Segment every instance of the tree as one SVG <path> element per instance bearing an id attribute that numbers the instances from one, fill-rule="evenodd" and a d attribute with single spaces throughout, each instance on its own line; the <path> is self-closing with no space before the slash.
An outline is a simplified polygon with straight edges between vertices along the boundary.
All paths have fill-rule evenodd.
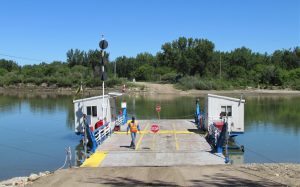
<path id="1" fill-rule="evenodd" d="M 152 80 L 152 76 L 154 71 L 154 67 L 153 67 L 148 64 L 145 64 L 141 66 L 135 71 L 135 77 L 137 80 L 148 81 Z"/>
<path id="2" fill-rule="evenodd" d="M 197 56 L 195 57 L 197 61 L 197 62 L 193 68 L 196 68 L 200 76 L 204 76 L 205 70 L 209 62 L 211 62 L 213 55 L 214 48 L 214 44 L 210 41 L 205 39 L 195 39 L 195 51 Z"/>
<path id="3" fill-rule="evenodd" d="M 138 63 L 142 64 L 140 65 L 147 64 L 153 67 L 157 67 L 157 64 L 156 57 L 149 53 L 145 52 L 146 53 L 141 53 L 137 54 L 136 58 L 135 58 L 137 63 Z"/>
<path id="4" fill-rule="evenodd" d="M 19 70 L 19 67 L 17 63 L 11 60 L 0 59 L 0 68 L 7 70 L 9 72 L 16 70 Z"/>
<path id="5" fill-rule="evenodd" d="M 100 77 L 101 69 L 100 60 L 102 57 L 101 51 L 97 50 L 89 50 L 87 54 L 87 58 L 88 66 L 90 66 L 92 68 L 94 77 Z M 104 52 L 104 57 L 106 60 L 108 64 L 109 61 L 109 54 L 106 52 Z"/>
<path id="6" fill-rule="evenodd" d="M 80 49 L 76 49 L 74 50 L 72 49 L 67 52 L 67 63 L 68 63 L 70 67 L 72 67 L 76 65 L 80 65 L 87 66 L 87 56 L 85 52 L 83 51 L 78 50 Z"/>
<path id="7" fill-rule="evenodd" d="M 184 37 L 180 37 L 179 39 L 174 41 L 171 43 L 166 43 L 162 45 L 162 52 L 157 53 L 157 57 L 160 62 L 160 65 L 174 67 L 178 73 L 185 75 L 194 75 L 198 72 L 202 77 L 205 71 L 206 65 L 212 60 L 214 45 L 211 41 L 204 39 L 196 39 L 194 40 L 191 38 L 188 39 Z"/>

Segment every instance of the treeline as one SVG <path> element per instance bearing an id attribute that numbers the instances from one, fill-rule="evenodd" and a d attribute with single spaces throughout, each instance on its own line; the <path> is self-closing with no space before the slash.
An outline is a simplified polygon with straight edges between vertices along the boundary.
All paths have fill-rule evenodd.
<path id="1" fill-rule="evenodd" d="M 100 72 L 99 59 L 101 55 L 100 51 L 96 50 L 91 50 L 87 53 L 76 49 L 76 50 L 71 49 L 67 53 L 67 62 L 54 61 L 54 62 L 48 64 L 43 62 L 37 65 L 28 65 L 20 66 L 15 62 L 10 60 L 0 59 L 0 86 L 4 86 L 25 84 L 26 85 L 31 84 L 39 86 L 52 87 L 77 87 L 82 83 L 87 86 L 92 87 L 99 86 L 103 83 L 99 80 Z M 120 84 L 123 79 L 111 78 L 107 81 L 106 85 L 110 87 L 116 84 Z M 108 58 L 109 54 L 105 53 L 106 58 Z M 110 72 L 109 70 L 109 76 L 111 77 Z M 109 64 L 105 65 L 109 67 Z"/>
<path id="2" fill-rule="evenodd" d="M 218 89 L 254 87 L 265 88 L 271 88 L 275 86 L 282 88 L 291 87 L 289 88 L 300 89 L 300 48 L 277 50 L 272 54 L 266 54 L 256 53 L 245 47 L 238 48 L 230 52 L 214 51 L 215 46 L 213 42 L 205 39 L 195 39 L 182 37 L 177 40 L 162 45 L 161 50 L 155 56 L 148 53 L 143 53 L 139 54 L 134 58 L 122 57 L 116 58 L 117 72 L 118 76 L 130 79 L 134 78 L 145 81 L 160 81 L 176 83 L 181 87 L 185 89 Z"/>
<path id="3" fill-rule="evenodd" d="M 206 39 L 197 39 L 181 37 L 179 39 L 163 44 L 160 51 L 155 55 L 148 53 L 141 53 L 134 57 L 128 57 L 124 56 L 116 58 L 115 60 L 106 64 L 105 68 L 107 71 L 109 79 L 106 85 L 111 86 L 117 84 L 121 84 L 125 79 L 130 80 L 134 79 L 138 81 L 157 81 L 162 82 L 175 83 L 183 89 L 224 89 L 254 87 L 257 88 L 291 88 L 300 90 L 300 48 L 276 50 L 273 54 L 264 54 L 253 52 L 249 49 L 245 47 L 238 48 L 230 52 L 226 52 L 216 51 L 214 43 Z M 42 63 L 38 65 L 26 65 L 21 67 L 16 63 L 5 59 L 0 60 L 0 86 L 4 86 L 22 83 L 26 84 L 31 83 L 37 85 L 43 84 L 61 86 L 77 86 L 82 82 L 86 85 L 92 87 L 101 85 L 100 76 L 101 69 L 99 63 L 101 55 L 100 51 L 96 50 L 91 50 L 87 52 L 76 49 L 72 49 L 67 52 L 67 58 L 66 62 L 62 62 Z M 109 54 L 105 52 L 105 57 L 109 60 Z"/>

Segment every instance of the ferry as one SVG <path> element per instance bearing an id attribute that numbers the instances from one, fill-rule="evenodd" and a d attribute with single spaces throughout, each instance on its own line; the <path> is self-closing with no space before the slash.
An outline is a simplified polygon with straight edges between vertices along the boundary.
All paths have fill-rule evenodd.
<path id="1" fill-rule="evenodd" d="M 206 98 L 204 110 L 201 111 L 199 99 L 196 102 L 195 121 L 194 123 L 200 133 L 202 131 L 206 133 L 206 139 L 211 147 L 213 152 L 223 154 L 225 157 L 225 163 L 229 163 L 228 150 L 234 150 L 241 154 L 244 150 L 244 147 L 235 143 L 234 138 L 238 135 L 244 133 L 244 108 L 245 100 L 241 97 L 240 99 L 218 95 L 208 94 Z M 74 130 L 75 128 L 75 133 L 82 136 L 82 141 L 85 155 L 82 162 L 97 150 L 97 147 L 103 143 L 107 138 L 111 136 L 113 131 L 118 131 L 122 125 L 127 124 L 127 107 L 125 102 L 121 102 L 121 110 L 117 113 L 117 103 L 116 98 L 123 95 L 120 93 L 108 93 L 110 94 L 100 96 L 78 99 L 73 101 L 74 105 L 75 123 Z M 144 134 L 149 132 L 144 130 Z M 96 125 L 101 121 L 100 125 Z"/>

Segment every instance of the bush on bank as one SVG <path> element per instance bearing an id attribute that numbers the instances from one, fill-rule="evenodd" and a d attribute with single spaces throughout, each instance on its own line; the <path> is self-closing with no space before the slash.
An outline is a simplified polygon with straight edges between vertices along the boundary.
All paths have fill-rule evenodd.
<path id="1" fill-rule="evenodd" d="M 193 89 L 200 90 L 224 90 L 231 89 L 232 87 L 232 85 L 226 81 L 214 79 L 204 79 L 199 77 L 195 77 L 187 76 L 182 78 L 181 78 L 177 84 L 176 83 L 177 88 L 185 90 Z"/>

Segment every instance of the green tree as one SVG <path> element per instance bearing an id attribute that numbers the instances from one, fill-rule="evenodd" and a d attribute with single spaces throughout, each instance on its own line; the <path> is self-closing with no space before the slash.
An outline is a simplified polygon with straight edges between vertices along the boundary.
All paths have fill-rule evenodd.
<path id="1" fill-rule="evenodd" d="M 154 71 L 154 67 L 153 67 L 148 64 L 145 64 L 141 66 L 135 71 L 135 76 L 137 80 L 148 81 L 152 80 L 152 76 Z"/>
<path id="2" fill-rule="evenodd" d="M 78 49 L 72 50 L 74 49 L 70 49 L 67 53 L 66 56 L 67 54 L 67 63 L 68 63 L 70 67 L 72 67 L 76 65 L 80 65 L 87 66 L 88 64 L 88 57 L 86 53 L 85 52 Z"/>
<path id="3" fill-rule="evenodd" d="M 0 59 L 0 68 L 7 70 L 9 72 L 16 70 L 17 72 L 19 69 L 19 67 L 17 63 L 11 60 Z"/>

